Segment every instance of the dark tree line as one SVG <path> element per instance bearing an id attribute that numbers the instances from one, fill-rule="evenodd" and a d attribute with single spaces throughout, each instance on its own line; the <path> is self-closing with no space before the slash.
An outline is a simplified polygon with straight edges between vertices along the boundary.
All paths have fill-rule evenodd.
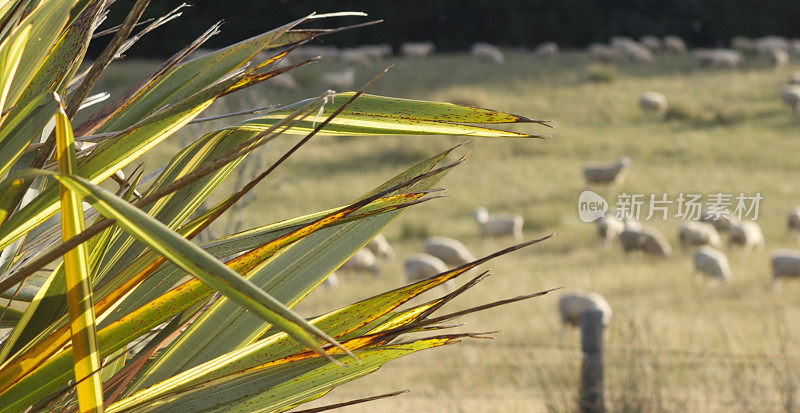
<path id="1" fill-rule="evenodd" d="M 138 56 L 164 56 L 176 51 L 218 20 L 225 20 L 222 33 L 214 37 L 207 45 L 213 48 L 241 40 L 305 15 L 310 12 L 365 11 L 373 18 L 386 20 L 377 26 L 336 34 L 325 41 L 343 46 L 360 44 L 389 43 L 396 46 L 405 41 L 432 40 L 440 50 L 463 50 L 478 41 L 486 41 L 509 47 L 532 46 L 544 41 L 553 40 L 565 47 L 583 47 L 592 42 L 603 41 L 614 35 L 631 36 L 677 34 L 693 45 L 715 46 L 735 35 L 756 36 L 774 34 L 800 38 L 800 0 L 336 0 L 202 0 L 194 7 L 187 9 L 182 17 L 141 40 L 132 53 Z M 177 6 L 182 0 L 153 0 L 147 11 L 146 16 L 155 17 Z M 113 6 L 107 26 L 118 23 L 125 17 L 114 13 L 135 0 L 118 0 L 119 6 Z M 342 17 L 338 22 L 354 23 L 362 20 Z"/>

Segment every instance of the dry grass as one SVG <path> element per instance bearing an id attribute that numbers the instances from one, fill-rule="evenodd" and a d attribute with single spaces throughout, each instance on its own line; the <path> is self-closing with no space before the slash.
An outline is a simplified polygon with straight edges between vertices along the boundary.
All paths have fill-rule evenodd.
<path id="1" fill-rule="evenodd" d="M 605 295 L 616 312 L 607 332 L 607 398 L 611 411 L 797 411 L 800 407 L 800 300 L 800 282 L 787 282 L 772 290 L 767 257 L 774 248 L 799 246 L 785 231 L 784 216 L 790 206 L 800 205 L 800 186 L 797 181 L 800 147 L 800 120 L 782 106 L 777 92 L 798 64 L 771 70 L 756 62 L 739 70 L 716 72 L 695 69 L 688 58 L 659 58 L 653 66 L 619 66 L 612 84 L 586 81 L 587 55 L 568 52 L 555 59 L 540 62 L 530 55 L 510 54 L 502 67 L 476 63 L 463 55 L 443 55 L 424 60 L 393 59 L 358 71 L 359 80 L 366 81 L 387 62 L 397 65 L 371 93 L 450 101 L 488 107 L 556 121 L 559 129 L 548 141 L 505 141 L 477 140 L 471 160 L 442 181 L 450 197 L 411 209 L 386 231 L 401 256 L 421 249 L 421 237 L 437 234 L 459 238 L 478 255 L 506 247 L 512 240 L 480 240 L 470 211 L 477 205 L 524 215 L 526 239 L 557 231 L 559 237 L 491 263 L 494 275 L 451 307 L 461 307 L 558 286 L 591 290 Z M 410 387 L 411 394 L 348 409 L 354 412 L 379 408 L 390 411 L 574 411 L 580 361 L 579 332 L 562 330 L 555 309 L 558 293 L 464 318 L 471 331 L 501 330 L 499 340 L 472 342 L 415 355 L 385 367 L 376 374 L 337 389 L 318 405 Z M 586 162 L 611 160 L 626 154 L 634 160 L 632 172 L 619 191 L 650 193 L 762 193 L 760 223 L 768 241 L 765 251 L 727 250 L 735 278 L 727 285 L 692 283 L 690 252 L 679 250 L 666 261 L 624 256 L 618 248 L 603 250 L 595 238 L 593 226 L 579 222 L 576 211 L 577 196 L 584 187 L 580 170 Z M 462 140 L 442 137 L 342 138 L 318 137 L 259 188 L 249 212 L 236 216 L 245 228 L 346 203 L 418 160 Z M 306 315 L 316 314 L 404 283 L 400 261 L 385 263 L 381 278 L 342 274 L 339 289 L 315 291 L 298 309 Z M 316 80 L 322 71 L 340 67 L 332 62 L 299 69 L 296 76 L 305 89 L 295 94 L 263 88 L 246 96 L 233 97 L 210 111 L 219 113 L 256 105 L 288 102 L 320 92 Z M 647 90 L 660 91 L 684 114 L 662 121 L 643 118 L 636 105 L 639 94 Z M 273 159 L 295 141 L 290 137 L 270 145 L 265 158 Z M 676 221 L 654 222 L 677 247 Z M 201 128 L 191 127 L 182 136 L 200 133 Z M 180 145 L 180 135 L 170 142 L 175 151 Z M 172 155 L 168 149 L 159 157 L 162 162 Z"/>

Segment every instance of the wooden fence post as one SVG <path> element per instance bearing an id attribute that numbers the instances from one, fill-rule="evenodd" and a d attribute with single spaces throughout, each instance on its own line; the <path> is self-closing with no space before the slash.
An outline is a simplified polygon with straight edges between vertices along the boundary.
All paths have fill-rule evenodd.
<path id="1" fill-rule="evenodd" d="M 604 393 L 602 347 L 602 335 L 603 331 L 602 314 L 600 310 L 593 309 L 583 311 L 581 315 L 581 341 L 583 357 L 581 376 L 580 403 L 580 412 L 585 413 L 596 413 L 605 412 Z"/>

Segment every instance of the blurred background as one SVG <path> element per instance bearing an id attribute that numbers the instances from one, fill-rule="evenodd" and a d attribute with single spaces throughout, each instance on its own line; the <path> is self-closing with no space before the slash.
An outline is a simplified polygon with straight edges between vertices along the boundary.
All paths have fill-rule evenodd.
<path id="1" fill-rule="evenodd" d="M 327 36 L 288 55 L 293 64 L 320 54 L 322 62 L 304 66 L 213 105 L 202 117 L 316 97 L 326 89 L 355 90 L 389 65 L 394 66 L 368 93 L 493 108 L 553 122 L 557 131 L 534 125 L 510 125 L 514 131 L 552 135 L 551 139 L 473 140 L 470 159 L 442 181 L 448 196 L 410 209 L 383 233 L 395 252 L 394 258 L 375 258 L 366 268 L 337 271 L 338 285 L 318 288 L 297 310 L 309 317 L 407 283 L 403 259 L 422 250 L 429 236 L 445 236 L 458 241 L 477 258 L 516 243 L 512 233 L 487 238 L 473 211 L 479 206 L 521 220 L 523 240 L 558 232 L 555 238 L 484 265 L 495 274 L 448 307 L 446 312 L 550 288 L 565 287 L 549 295 L 463 318 L 467 331 L 495 331 L 496 340 L 475 340 L 406 357 L 363 379 L 337 389 L 316 404 L 326 404 L 402 389 L 413 390 L 403 396 L 352 407 L 345 411 L 577 411 L 582 357 L 579 309 L 597 307 L 608 314 L 604 335 L 605 405 L 609 411 L 800 412 L 800 247 L 796 230 L 800 228 L 798 170 L 800 163 L 800 5 L 790 0 L 540 1 L 207 1 L 185 10 L 182 17 L 140 40 L 103 78 L 98 88 L 116 93 L 221 19 L 223 31 L 202 47 L 212 49 L 248 38 L 313 12 L 364 11 L 382 24 Z M 348 203 L 413 164 L 466 139 L 432 137 L 316 137 L 259 187 L 246 205 L 212 228 L 208 238 Z M 668 219 L 640 217 L 627 223 L 609 218 L 601 223 L 583 223 L 578 214 L 578 197 L 587 188 L 604 197 L 613 211 L 620 194 L 664 195 L 675 201 L 681 193 L 701 194 L 705 210 L 709 193 L 760 195 L 759 217 L 752 222 L 712 220 L 704 225 L 676 216 L 677 205 L 672 203 Z M 246 181 L 296 142 L 287 136 L 256 152 L 221 194 Z M 200 135 L 230 123 L 229 119 L 190 125 L 171 138 L 169 149 L 148 164 L 159 165 Z M 181 4 L 175 0 L 152 3 L 145 16 L 157 17 Z M 120 22 L 113 8 L 107 27 Z M 344 25 L 365 20 L 344 18 Z"/>

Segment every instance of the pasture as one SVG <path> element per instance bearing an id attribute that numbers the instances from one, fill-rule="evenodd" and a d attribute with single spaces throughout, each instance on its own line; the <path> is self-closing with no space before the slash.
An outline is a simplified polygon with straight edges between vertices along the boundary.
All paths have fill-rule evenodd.
<path id="1" fill-rule="evenodd" d="M 463 54 L 442 54 L 423 59 L 392 58 L 356 69 L 357 85 L 363 84 L 389 63 L 395 66 L 368 93 L 471 104 L 554 121 L 555 131 L 536 125 L 515 125 L 514 130 L 553 135 L 551 139 L 473 140 L 459 155 L 474 147 L 467 162 L 454 170 L 441 182 L 448 196 L 409 209 L 384 232 L 401 258 L 382 264 L 381 276 L 339 273 L 341 284 L 335 289 L 318 288 L 297 308 L 303 315 L 312 316 L 404 284 L 402 256 L 421 250 L 424 237 L 439 234 L 459 239 L 479 257 L 513 244 L 513 239 L 481 239 L 471 211 L 480 204 L 493 212 L 516 212 L 525 218 L 525 240 L 556 232 L 559 236 L 483 265 L 494 274 L 442 311 L 454 310 L 555 287 L 596 291 L 607 298 L 615 312 L 606 332 L 606 398 L 610 411 L 798 411 L 800 402 L 800 280 L 771 285 L 769 255 L 777 248 L 798 248 L 798 240 L 786 232 L 785 215 L 789 208 L 800 204 L 800 118 L 783 106 L 778 93 L 800 62 L 776 69 L 755 58 L 738 69 L 717 71 L 697 68 L 689 56 L 658 56 L 654 64 L 619 64 L 612 82 L 592 82 L 588 69 L 593 63 L 584 52 L 565 52 L 552 59 L 539 59 L 528 53 L 507 52 L 505 66 L 480 63 Z M 387 365 L 374 374 L 339 388 L 315 404 L 320 405 L 409 388 L 410 394 L 353 407 L 345 411 L 575 411 L 581 358 L 578 330 L 562 328 L 555 305 L 561 290 L 538 298 L 464 317 L 456 331 L 495 331 L 496 340 L 474 340 L 417 354 Z M 669 194 L 673 200 L 678 193 L 761 193 L 759 221 L 766 239 L 766 248 L 754 251 L 726 248 L 734 279 L 725 285 L 693 282 L 691 252 L 680 248 L 677 238 L 678 219 L 648 221 L 664 233 L 675 251 L 672 257 L 659 259 L 638 255 L 626 257 L 618 246 L 602 249 L 593 225 L 578 220 L 577 197 L 585 187 L 581 168 L 590 161 L 613 161 L 624 154 L 634 160 L 628 179 L 614 191 L 600 191 L 613 205 L 616 193 Z M 246 208 L 225 219 L 216 230 L 219 236 L 227 225 L 243 229 L 348 203 L 417 161 L 468 139 L 430 136 L 382 138 L 316 137 L 259 187 Z M 259 106 L 288 103 L 322 92 L 317 80 L 322 72 L 344 68 L 337 62 L 323 62 L 291 71 L 303 89 L 295 91 L 274 90 L 268 83 L 245 95 L 234 95 L 211 107 L 203 117 Z M 643 116 L 636 100 L 648 90 L 665 93 L 672 109 L 664 120 Z M 152 62 L 123 62 L 104 78 L 98 89 L 112 90 L 120 79 L 137 78 Z M 191 137 L 221 125 L 218 121 L 187 126 L 166 145 L 177 150 Z M 297 140 L 287 135 L 264 148 L 259 162 L 277 158 Z M 161 164 L 173 154 L 166 151 L 150 165 Z"/>

